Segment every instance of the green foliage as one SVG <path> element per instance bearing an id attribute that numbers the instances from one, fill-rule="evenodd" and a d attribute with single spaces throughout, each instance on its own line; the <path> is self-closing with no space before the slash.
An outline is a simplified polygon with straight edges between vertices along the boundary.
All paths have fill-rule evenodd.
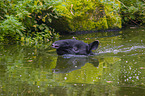
<path id="1" fill-rule="evenodd" d="M 55 31 L 59 32 L 63 32 L 67 31 L 70 32 L 74 31 L 91 30 L 97 30 L 117 28 L 121 28 L 122 26 L 122 21 L 125 25 L 126 21 L 129 25 L 131 23 L 136 24 L 140 24 L 145 23 L 145 5 L 143 0 L 110 0 L 77 0 L 0 0 L 0 11 L 1 9 L 0 16 L 0 41 L 5 42 L 14 41 L 19 41 L 38 44 L 38 42 L 47 41 L 53 37 L 57 36 L 59 35 L 53 32 Z M 121 13 L 120 11 L 121 8 Z M 122 16 L 122 20 L 121 19 Z"/>
<path id="2" fill-rule="evenodd" d="M 23 27 L 22 22 L 18 22 L 20 21 L 15 17 L 13 15 L 9 15 L 11 16 L 6 15 L 7 20 L 6 18 L 1 24 L 0 28 L 1 34 L 0 32 L 1 40 L 5 40 L 3 39 L 5 38 L 9 39 L 7 38 L 15 40 L 16 39 L 17 41 L 20 37 L 24 37 L 23 36 L 22 30 L 23 32 L 25 28 Z"/>
<path id="3" fill-rule="evenodd" d="M 121 9 L 122 23 L 125 24 L 131 24 L 140 25 L 138 24 L 142 25 L 144 22 L 145 24 L 145 1 L 143 0 L 120 0 L 120 1 L 122 5 Z"/>
<path id="4" fill-rule="evenodd" d="M 13 41 L 19 41 L 21 40 L 23 42 L 31 41 L 31 43 L 35 41 L 44 41 L 51 38 L 53 36 L 57 35 L 56 33 L 55 35 L 53 28 L 49 26 L 52 21 L 52 18 L 57 18 L 58 14 L 54 8 L 54 6 L 58 6 L 60 4 L 60 0 L 59 2 L 57 1 L 39 0 L 22 0 L 24 1 L 18 0 L 11 0 L 13 1 L 5 0 L 1 0 L 0 3 L 1 6 L 0 7 L 1 12 L 0 15 L 0 31 L 1 29 L 0 36 L 0 41 L 5 41 L 5 39 L 7 39 Z M 29 41 L 28 39 L 29 37 Z"/>
<path id="5" fill-rule="evenodd" d="M 104 6 L 104 10 L 107 22 L 107 24 L 108 28 L 112 28 L 110 29 L 117 28 L 121 28 L 122 26 L 121 18 L 119 14 L 121 5 L 119 4 L 121 3 L 116 0 L 114 0 L 106 1 L 102 0 L 101 2 L 102 2 Z"/>

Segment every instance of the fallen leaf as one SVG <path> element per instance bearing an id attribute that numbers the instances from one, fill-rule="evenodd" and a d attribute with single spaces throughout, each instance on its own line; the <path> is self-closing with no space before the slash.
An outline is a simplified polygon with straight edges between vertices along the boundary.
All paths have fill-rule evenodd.
<path id="1" fill-rule="evenodd" d="M 105 81 L 108 83 L 112 83 L 114 81 Z"/>
<path id="2" fill-rule="evenodd" d="M 32 62 L 34 60 L 28 60 L 28 62 Z"/>
<path id="3" fill-rule="evenodd" d="M 145 69 L 145 67 L 140 67 L 140 69 Z"/>

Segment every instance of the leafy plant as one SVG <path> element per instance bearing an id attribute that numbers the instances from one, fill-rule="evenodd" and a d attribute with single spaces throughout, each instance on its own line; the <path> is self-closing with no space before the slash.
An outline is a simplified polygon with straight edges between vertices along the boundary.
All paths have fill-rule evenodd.
<path id="1" fill-rule="evenodd" d="M 122 21 L 124 25 L 128 24 L 132 24 L 139 25 L 140 24 L 141 26 L 144 22 L 145 24 L 145 9 L 144 11 L 145 7 L 145 3 L 144 5 L 145 1 L 143 0 L 126 0 L 128 1 L 124 0 L 120 0 L 121 4 L 122 4 L 121 11 Z"/>
<path id="2" fill-rule="evenodd" d="M 7 0 L 1 0 L 0 3 L 1 7 L 0 5 L 1 12 L 0 21 L 0 31 L 1 29 L 0 36 L 0 41 L 5 41 L 5 39 L 11 40 L 14 41 L 18 41 L 27 42 L 28 39 L 25 38 L 29 38 L 30 41 L 32 41 L 31 43 L 37 39 L 39 40 L 37 41 L 42 41 L 47 40 L 44 38 L 50 39 L 53 35 L 53 38 L 56 34 L 55 35 L 54 30 L 50 25 L 51 21 L 52 23 L 52 18 L 57 18 L 58 16 L 58 14 L 54 7 L 54 6 L 58 6 L 60 4 L 60 0 L 59 2 L 56 0 L 57 1 L 39 0 L 22 0 L 24 1 L 18 0 L 11 0 L 13 1 Z M 39 34 L 39 39 L 38 39 L 38 35 L 36 34 Z M 41 38 L 43 39 L 40 39 Z"/>
<path id="3" fill-rule="evenodd" d="M 10 39 L 14 40 L 18 40 L 19 38 L 24 36 L 22 32 L 24 31 L 25 27 L 23 27 L 22 22 L 18 22 L 20 21 L 15 17 L 12 15 L 8 16 L 7 14 L 6 17 L 8 19 L 6 19 L 1 23 L 0 28 L 1 34 L 0 32 L 1 36 L 1 39 L 0 40 L 4 40 L 2 39 L 7 38 L 7 40 L 12 40 Z"/>

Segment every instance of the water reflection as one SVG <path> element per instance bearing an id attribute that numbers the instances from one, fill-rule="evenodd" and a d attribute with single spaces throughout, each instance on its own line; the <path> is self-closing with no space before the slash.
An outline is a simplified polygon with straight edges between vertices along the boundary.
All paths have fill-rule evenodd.
<path id="1" fill-rule="evenodd" d="M 86 63 L 90 63 L 93 64 L 94 67 L 98 67 L 99 63 L 98 59 L 95 59 L 91 57 L 85 56 L 81 55 L 83 56 L 79 55 L 81 56 L 69 55 L 65 55 L 67 56 L 58 56 L 57 61 L 57 63 L 55 69 L 53 69 L 53 72 L 56 73 L 68 73 L 75 70 L 80 69 L 82 69 L 80 68 L 86 64 Z"/>
<path id="2" fill-rule="evenodd" d="M 28 96 L 72 96 L 128 96 L 145 96 L 145 58 L 145 35 L 143 29 L 136 29 L 132 30 L 124 30 L 118 35 L 114 35 L 114 32 L 104 32 L 81 35 L 76 36 L 78 40 L 82 40 L 86 43 L 89 43 L 95 40 L 99 40 L 100 44 L 99 48 L 93 52 L 98 55 L 90 56 L 72 56 L 74 55 L 66 56 L 58 56 L 54 50 L 50 48 L 48 44 L 44 45 L 43 44 L 38 48 L 31 46 L 25 46 L 17 44 L 15 45 L 1 45 L 0 48 L 0 95 L 9 96 L 15 96 L 19 95 Z M 71 37 L 68 38 L 71 39 Z"/>

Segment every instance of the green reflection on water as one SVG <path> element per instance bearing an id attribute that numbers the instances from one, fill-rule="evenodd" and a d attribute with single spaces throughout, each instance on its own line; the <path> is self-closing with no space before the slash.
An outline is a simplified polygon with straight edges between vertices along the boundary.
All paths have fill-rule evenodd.
<path id="1" fill-rule="evenodd" d="M 135 29 L 126 29 L 119 32 L 101 32 L 74 36 L 79 40 L 89 43 L 95 40 L 100 40 L 100 45 L 98 49 L 94 51 L 97 54 L 94 56 L 57 56 L 57 55 L 54 49 L 50 48 L 50 44 L 46 44 L 38 48 L 19 45 L 0 45 L 0 95 L 23 95 L 50 96 L 94 96 L 111 95 L 120 96 L 144 96 L 145 86 L 145 58 L 144 60 L 145 54 L 145 38 L 144 29 L 139 28 Z M 72 36 L 65 36 L 61 39 L 72 38 Z"/>

